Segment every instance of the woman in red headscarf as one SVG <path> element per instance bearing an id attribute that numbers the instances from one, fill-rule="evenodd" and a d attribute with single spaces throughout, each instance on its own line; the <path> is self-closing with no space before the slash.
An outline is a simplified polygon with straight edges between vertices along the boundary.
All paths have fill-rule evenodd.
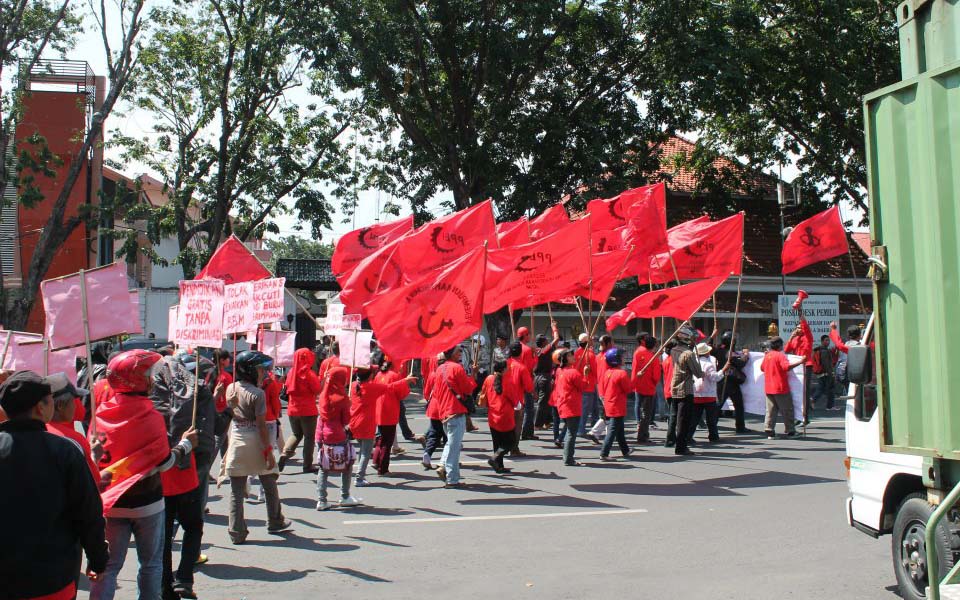
<path id="1" fill-rule="evenodd" d="M 301 440 L 304 442 L 303 455 L 303 471 L 315 473 L 319 470 L 314 465 L 314 442 L 316 434 L 318 411 L 317 397 L 321 390 L 321 380 L 312 369 L 316 356 L 310 349 L 302 348 L 295 351 L 293 365 L 288 374 L 285 382 L 288 399 L 288 417 L 291 428 L 291 435 L 287 440 L 277 465 L 282 472 L 286 463 L 294 454 Z"/>
<path id="2" fill-rule="evenodd" d="M 377 403 L 377 423 L 379 431 L 372 454 L 373 462 L 378 474 L 382 476 L 388 474 L 392 447 L 396 438 L 396 431 L 400 416 L 400 408 L 403 401 L 410 393 L 407 381 L 415 378 L 410 377 L 403 379 L 399 373 L 392 369 L 391 359 L 385 355 L 382 360 L 379 371 L 374 378 L 374 382 L 385 386 L 385 390 L 379 393 Z"/>
<path id="3" fill-rule="evenodd" d="M 318 497 L 317 510 L 327 510 L 331 506 L 327 501 L 327 492 L 329 476 L 338 472 L 341 476 L 341 507 L 356 506 L 361 501 L 350 496 L 352 466 L 355 460 L 355 453 L 352 445 L 348 442 L 346 429 L 350 423 L 350 399 L 347 395 L 346 388 L 349 372 L 346 368 L 340 366 L 329 369 L 323 391 L 320 396 L 320 426 L 317 430 L 316 437 L 320 450 L 320 474 L 318 478 Z"/>

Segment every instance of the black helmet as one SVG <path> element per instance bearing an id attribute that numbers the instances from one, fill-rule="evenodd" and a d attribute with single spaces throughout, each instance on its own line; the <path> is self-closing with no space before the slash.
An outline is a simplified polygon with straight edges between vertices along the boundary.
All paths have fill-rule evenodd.
<path id="1" fill-rule="evenodd" d="M 271 367 L 273 363 L 273 359 L 267 355 L 258 351 L 249 350 L 239 353 L 236 357 L 234 368 L 238 379 L 249 382 L 257 382 L 257 368 L 267 368 Z"/>

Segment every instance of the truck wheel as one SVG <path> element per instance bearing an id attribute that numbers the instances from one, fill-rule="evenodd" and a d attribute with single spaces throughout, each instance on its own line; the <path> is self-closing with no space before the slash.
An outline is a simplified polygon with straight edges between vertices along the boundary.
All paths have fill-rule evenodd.
<path id="1" fill-rule="evenodd" d="M 906 497 L 898 508 L 892 533 L 892 553 L 893 565 L 901 596 L 906 600 L 921 600 L 925 598 L 925 591 L 928 584 L 927 561 L 925 542 L 926 523 L 936 508 L 926 500 L 926 493 L 917 493 Z M 937 528 L 937 552 L 939 559 L 939 579 L 944 578 L 954 564 L 954 557 L 951 547 L 949 530 L 946 521 L 941 521 Z"/>

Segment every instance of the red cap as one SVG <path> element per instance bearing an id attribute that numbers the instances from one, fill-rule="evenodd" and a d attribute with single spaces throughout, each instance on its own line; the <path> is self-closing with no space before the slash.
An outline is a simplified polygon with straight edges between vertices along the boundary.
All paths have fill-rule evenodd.
<path id="1" fill-rule="evenodd" d="M 521 338 L 525 336 L 529 335 L 529 329 L 526 327 L 519 327 L 517 330 L 517 338 Z"/>

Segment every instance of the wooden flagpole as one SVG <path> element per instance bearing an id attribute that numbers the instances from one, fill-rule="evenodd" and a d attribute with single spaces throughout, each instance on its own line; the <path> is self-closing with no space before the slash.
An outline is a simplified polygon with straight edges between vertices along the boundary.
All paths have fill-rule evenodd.
<path id="1" fill-rule="evenodd" d="M 87 370 L 87 388 L 91 393 L 91 406 L 90 435 L 94 440 L 97 434 L 96 421 L 96 401 L 95 394 L 92 393 L 93 375 L 92 354 L 89 327 L 89 320 L 87 302 L 87 294 L 85 276 L 86 271 L 83 269 L 79 269 L 79 277 L 81 297 L 81 308 L 82 320 L 87 358 L 86 362 Z"/>

